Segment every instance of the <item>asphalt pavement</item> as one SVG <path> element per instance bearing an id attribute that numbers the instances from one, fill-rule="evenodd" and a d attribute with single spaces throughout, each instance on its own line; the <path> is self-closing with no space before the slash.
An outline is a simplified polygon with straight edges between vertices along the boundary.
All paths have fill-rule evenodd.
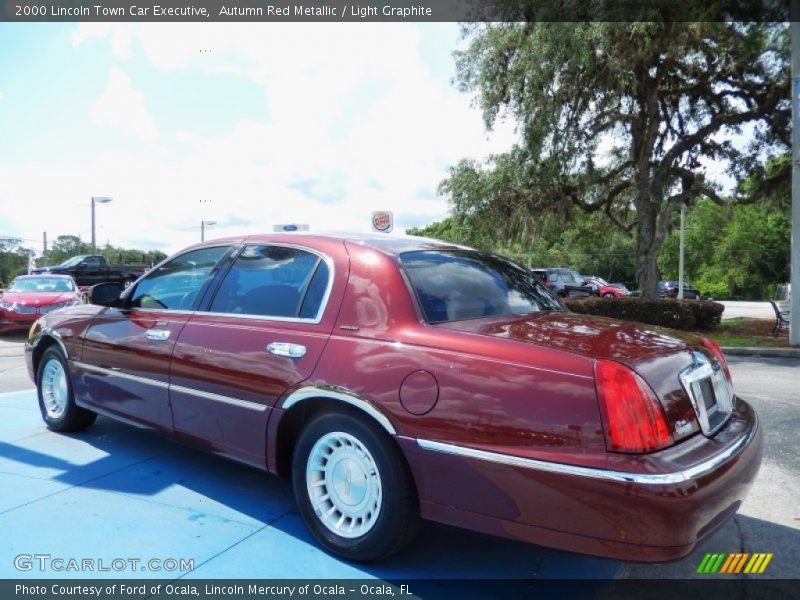
<path id="1" fill-rule="evenodd" d="M 194 559 L 194 569 L 154 575 L 185 578 L 286 577 L 405 579 L 424 578 L 600 578 L 693 578 L 705 552 L 770 552 L 775 554 L 765 574 L 729 576 L 743 579 L 742 585 L 760 585 L 753 579 L 800 578 L 800 400 L 800 359 L 732 357 L 730 363 L 737 393 L 756 406 L 766 437 L 764 462 L 750 495 L 736 516 L 688 558 L 669 564 L 635 564 L 581 556 L 428 524 L 417 541 L 396 557 L 376 565 L 355 565 L 327 555 L 312 541 L 296 512 L 289 485 L 284 481 L 163 439 L 151 433 L 102 418 L 86 432 L 64 436 L 47 431 L 40 421 L 35 394 L 22 362 L 22 337 L 0 336 L 0 500 L 0 577 L 112 576 L 116 574 L 46 572 L 21 573 L 14 568 L 14 557 L 22 553 L 49 553 L 55 556 L 111 559 L 121 557 Z M 126 577 L 154 576 L 151 572 L 123 572 Z"/>
<path id="2" fill-rule="evenodd" d="M 33 385 L 27 373 L 24 361 L 24 346 L 25 334 L 0 334 L 0 393 L 4 392 L 27 389 Z"/>

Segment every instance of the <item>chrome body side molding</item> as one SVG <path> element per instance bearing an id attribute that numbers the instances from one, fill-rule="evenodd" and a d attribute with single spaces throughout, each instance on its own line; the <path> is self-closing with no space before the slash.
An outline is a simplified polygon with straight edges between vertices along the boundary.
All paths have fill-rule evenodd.
<path id="1" fill-rule="evenodd" d="M 74 365 L 79 368 L 96 373 L 128 380 L 140 383 L 191 395 L 251 410 L 262 412 L 268 409 L 266 405 L 231 397 L 177 385 L 162 381 L 130 374 L 120 370 L 101 367 L 81 362 L 75 361 Z"/>

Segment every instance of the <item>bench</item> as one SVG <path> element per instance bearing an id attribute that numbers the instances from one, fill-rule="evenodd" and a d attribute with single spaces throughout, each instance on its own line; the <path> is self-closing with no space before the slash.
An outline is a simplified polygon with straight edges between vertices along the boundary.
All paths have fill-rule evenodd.
<path id="1" fill-rule="evenodd" d="M 788 307 L 785 310 L 774 301 L 770 300 L 770 304 L 771 304 L 776 316 L 776 325 L 772 332 L 774 336 L 778 336 L 783 328 L 788 328 L 790 319 L 790 311 Z"/>

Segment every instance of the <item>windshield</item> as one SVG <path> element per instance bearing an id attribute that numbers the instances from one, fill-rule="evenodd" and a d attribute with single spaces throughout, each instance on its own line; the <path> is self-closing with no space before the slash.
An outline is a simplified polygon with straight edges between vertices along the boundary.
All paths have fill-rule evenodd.
<path id="1" fill-rule="evenodd" d="M 603 279 L 598 277 L 594 277 L 593 280 L 602 286 L 608 286 L 610 285 L 607 281 Z"/>
<path id="2" fill-rule="evenodd" d="M 530 314 L 542 311 L 564 310 L 562 306 L 546 289 L 532 273 L 506 259 L 469 250 L 434 250 L 403 253 L 400 258 L 403 267 L 409 278 L 426 320 L 431 323 L 437 323 L 493 316 Z"/>
<path id="3" fill-rule="evenodd" d="M 79 255 L 68 259 L 59 265 L 61 267 L 71 267 L 76 265 L 83 261 L 87 257 L 84 255 Z"/>
<path id="4" fill-rule="evenodd" d="M 72 281 L 64 278 L 48 277 L 31 278 L 17 279 L 13 281 L 11 287 L 7 290 L 10 292 L 70 292 L 75 291 Z"/>

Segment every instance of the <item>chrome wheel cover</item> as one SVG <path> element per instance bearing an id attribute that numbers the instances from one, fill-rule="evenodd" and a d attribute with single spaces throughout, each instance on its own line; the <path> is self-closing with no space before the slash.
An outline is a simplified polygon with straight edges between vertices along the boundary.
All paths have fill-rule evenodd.
<path id="1" fill-rule="evenodd" d="M 58 419 L 62 417 L 66 409 L 69 396 L 69 389 L 67 379 L 67 375 L 63 366 L 60 361 L 54 358 L 50 358 L 44 366 L 41 381 L 41 393 L 47 416 L 53 419 Z"/>
<path id="2" fill-rule="evenodd" d="M 344 432 L 331 432 L 320 438 L 311 449 L 306 468 L 306 482 L 308 495 L 314 512 L 325 527 L 337 535 L 351 539 L 365 535 L 373 528 L 379 516 L 382 504 L 382 483 L 376 462 L 370 452 L 356 437 Z"/>

